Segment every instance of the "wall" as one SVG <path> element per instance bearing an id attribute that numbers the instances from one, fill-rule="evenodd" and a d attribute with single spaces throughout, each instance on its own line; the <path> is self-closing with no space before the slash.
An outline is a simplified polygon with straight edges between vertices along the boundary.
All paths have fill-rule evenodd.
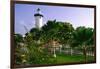
<path id="1" fill-rule="evenodd" d="M 10 65 L 10 0 L 0 0 L 0 69 L 9 69 Z M 97 38 L 98 36 L 97 41 L 97 63 L 95 64 L 91 64 L 77 65 L 71 65 L 59 66 L 45 67 L 33 68 L 36 69 L 99 69 L 100 65 L 100 53 L 99 55 L 100 49 L 100 44 L 99 40 L 100 42 L 100 38 L 99 34 L 100 36 L 100 30 L 99 32 L 100 26 L 99 28 L 100 24 L 100 19 L 99 21 L 100 17 L 100 0 L 33 0 L 34 1 L 50 2 L 63 3 L 79 4 L 81 4 L 96 5 L 97 7 L 97 29 L 96 27 L 97 31 Z M 26 68 L 29 69 L 34 69 L 32 68 Z M 31 1 L 33 1 L 32 0 L 28 0 Z"/>

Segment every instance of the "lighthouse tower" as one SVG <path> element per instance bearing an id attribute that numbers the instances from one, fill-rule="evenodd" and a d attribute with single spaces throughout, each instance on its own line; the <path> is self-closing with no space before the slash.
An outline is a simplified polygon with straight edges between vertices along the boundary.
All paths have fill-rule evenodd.
<path id="1" fill-rule="evenodd" d="M 40 9 L 38 8 L 36 13 L 34 14 L 35 20 L 35 27 L 39 29 L 42 27 L 43 15 L 41 13 Z"/>

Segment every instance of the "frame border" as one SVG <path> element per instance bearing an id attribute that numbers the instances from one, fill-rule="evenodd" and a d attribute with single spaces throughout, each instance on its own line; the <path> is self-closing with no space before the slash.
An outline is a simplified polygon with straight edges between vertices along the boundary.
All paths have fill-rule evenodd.
<path id="1" fill-rule="evenodd" d="M 10 18 L 11 22 L 10 27 L 11 25 L 10 30 L 10 44 L 11 42 L 10 49 L 11 47 L 10 51 L 10 55 L 11 53 L 10 58 L 11 56 L 10 61 L 10 67 L 11 69 L 16 68 L 21 68 L 34 67 L 39 67 L 50 66 L 54 66 L 67 65 L 73 65 L 80 64 L 78 65 L 83 64 L 89 64 L 96 63 L 96 5 L 88 5 L 78 4 L 74 4 L 60 3 L 55 3 L 49 2 L 51 3 L 47 2 L 43 2 L 29 1 L 18 1 L 14 0 L 16 1 L 10 1 L 10 8 L 11 6 L 10 11 Z M 57 6 L 61 6 L 74 7 L 87 8 L 94 8 L 94 28 L 95 32 L 94 36 L 95 42 L 94 40 L 95 46 L 95 56 L 94 54 L 95 58 L 95 61 L 94 62 L 90 62 L 84 63 L 86 62 L 82 63 L 84 62 L 75 63 L 74 61 L 74 63 L 70 63 L 56 64 L 51 64 L 47 65 L 49 64 L 45 65 L 24 65 L 26 66 L 22 65 L 17 65 L 19 66 L 15 65 L 15 61 L 14 63 L 15 59 L 14 54 L 15 53 L 14 44 L 14 35 L 13 37 L 14 32 L 14 28 L 15 14 L 14 16 L 15 8 L 15 4 L 30 4 L 43 5 Z"/>

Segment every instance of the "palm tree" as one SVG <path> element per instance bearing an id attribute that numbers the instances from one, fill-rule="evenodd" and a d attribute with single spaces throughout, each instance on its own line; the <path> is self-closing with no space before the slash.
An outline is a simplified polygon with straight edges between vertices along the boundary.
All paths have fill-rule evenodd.
<path id="1" fill-rule="evenodd" d="M 85 58 L 85 63 L 87 60 L 86 55 L 87 57 L 86 53 L 87 55 L 87 50 L 88 44 L 91 39 L 93 36 L 93 29 L 92 28 L 78 27 L 73 33 L 73 39 L 72 46 L 74 43 L 74 46 L 78 46 L 79 47 L 80 45 L 83 50 L 83 54 Z"/>

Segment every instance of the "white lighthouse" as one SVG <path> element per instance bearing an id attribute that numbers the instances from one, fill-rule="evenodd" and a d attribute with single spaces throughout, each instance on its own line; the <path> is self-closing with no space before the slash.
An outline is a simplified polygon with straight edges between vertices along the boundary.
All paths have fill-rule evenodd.
<path id="1" fill-rule="evenodd" d="M 35 20 L 35 27 L 39 29 L 42 27 L 43 15 L 41 13 L 40 9 L 38 8 L 36 13 L 34 14 Z"/>

